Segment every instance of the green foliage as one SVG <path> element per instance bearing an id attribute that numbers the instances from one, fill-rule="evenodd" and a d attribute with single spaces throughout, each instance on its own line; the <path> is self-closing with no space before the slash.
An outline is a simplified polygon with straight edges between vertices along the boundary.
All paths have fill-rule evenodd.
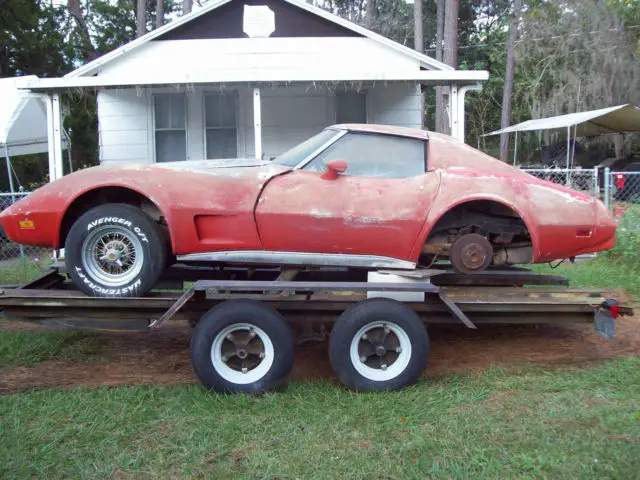
<path id="1" fill-rule="evenodd" d="M 640 205 L 634 204 L 628 207 L 618 225 L 616 243 L 615 248 L 602 254 L 612 261 L 631 268 L 635 270 L 636 274 L 640 271 Z"/>

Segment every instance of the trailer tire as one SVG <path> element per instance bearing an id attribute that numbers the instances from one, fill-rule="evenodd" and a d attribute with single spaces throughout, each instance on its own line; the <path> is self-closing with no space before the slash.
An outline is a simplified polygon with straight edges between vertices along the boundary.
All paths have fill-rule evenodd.
<path id="1" fill-rule="evenodd" d="M 426 329 L 419 317 L 413 310 L 399 302 L 391 299 L 378 298 L 363 301 L 351 307 L 341 314 L 332 329 L 329 341 L 329 355 L 331 364 L 337 376 L 348 388 L 358 391 L 384 391 L 395 390 L 416 382 L 420 377 L 426 365 L 429 351 L 429 341 Z"/>
<path id="2" fill-rule="evenodd" d="M 241 299 L 224 301 L 204 315 L 195 328 L 190 347 L 191 358 L 196 374 L 206 388 L 222 393 L 239 393 L 254 394 L 278 388 L 287 378 L 292 369 L 294 356 L 294 340 L 290 329 L 282 315 L 270 306 L 255 300 Z"/>
<path id="3" fill-rule="evenodd" d="M 67 272 L 76 286 L 89 295 L 103 297 L 127 297 L 144 295 L 153 288 L 166 267 L 168 252 L 167 242 L 159 226 L 140 209 L 129 204 L 101 204 L 87 211 L 74 222 L 65 240 L 65 261 Z"/>

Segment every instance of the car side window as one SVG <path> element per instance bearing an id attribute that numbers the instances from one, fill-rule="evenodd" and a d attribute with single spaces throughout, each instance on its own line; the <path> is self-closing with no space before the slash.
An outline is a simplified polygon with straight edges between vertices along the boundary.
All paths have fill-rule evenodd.
<path id="1" fill-rule="evenodd" d="M 316 157 L 303 168 L 308 171 L 322 172 L 326 170 L 325 163 L 335 160 L 344 160 L 347 164 L 345 175 L 387 178 L 404 178 L 417 176 L 425 173 L 425 141 L 419 139 L 383 134 L 349 132 Z"/>

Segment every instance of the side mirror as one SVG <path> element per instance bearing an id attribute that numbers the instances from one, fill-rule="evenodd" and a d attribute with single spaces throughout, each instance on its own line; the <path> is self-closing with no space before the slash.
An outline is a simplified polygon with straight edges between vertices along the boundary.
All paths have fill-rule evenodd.
<path id="1" fill-rule="evenodd" d="M 347 169 L 347 165 L 346 161 L 342 160 L 335 160 L 325 163 L 326 171 L 322 174 L 321 178 L 327 180 L 333 180 L 337 179 L 338 175 L 344 173 Z"/>

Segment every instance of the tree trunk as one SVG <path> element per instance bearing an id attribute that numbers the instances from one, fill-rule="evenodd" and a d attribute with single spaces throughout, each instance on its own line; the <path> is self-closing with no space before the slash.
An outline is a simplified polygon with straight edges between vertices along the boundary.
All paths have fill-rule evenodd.
<path id="1" fill-rule="evenodd" d="M 162 0 L 156 0 L 156 16 L 155 27 L 158 28 L 162 27 L 164 24 L 164 1 Z"/>
<path id="2" fill-rule="evenodd" d="M 458 27 L 458 13 L 459 9 L 458 0 L 447 0 L 444 18 L 444 39 L 443 62 L 455 68 L 457 65 L 457 49 Z M 448 134 L 451 132 L 450 125 L 450 121 L 443 115 L 444 119 L 442 127 L 443 127 L 443 132 Z M 448 92 L 450 88 L 446 87 L 442 90 Z"/>
<path id="3" fill-rule="evenodd" d="M 375 0 L 366 0 L 366 11 L 365 20 L 366 28 L 371 29 L 375 25 L 376 7 Z"/>
<path id="4" fill-rule="evenodd" d="M 518 34 L 518 28 L 521 6 L 521 0 L 513 0 L 512 11 L 509 23 L 509 30 L 507 42 L 507 61 L 504 85 L 501 118 L 501 129 L 509 126 L 511 119 L 511 105 L 513 90 L 515 67 L 515 44 Z M 508 162 L 509 150 L 509 133 L 500 135 L 500 159 L 505 162 Z"/>
<path id="5" fill-rule="evenodd" d="M 437 0 L 436 29 L 436 60 L 443 62 L 443 46 L 444 24 L 445 0 Z M 444 119 L 445 114 L 444 107 L 444 95 L 443 88 L 439 86 L 436 87 L 435 112 L 435 132 L 442 132 L 445 124 Z"/>
<path id="6" fill-rule="evenodd" d="M 423 15 L 423 0 L 414 0 L 414 46 L 415 50 L 421 53 L 424 53 Z M 424 128 L 425 93 L 421 91 L 420 100 L 420 110 L 421 114 L 420 123 L 420 128 Z"/>
<path id="7" fill-rule="evenodd" d="M 146 0 L 137 0 L 136 15 L 136 26 L 137 24 L 136 33 L 136 37 L 140 37 L 146 33 L 146 23 L 147 9 Z"/>
<path id="8" fill-rule="evenodd" d="M 193 1 L 194 0 L 183 0 L 183 6 L 182 11 L 183 15 L 190 13 L 192 11 Z"/>
<path id="9" fill-rule="evenodd" d="M 88 62 L 96 58 L 96 51 L 89 34 L 80 3 L 80 0 L 68 0 L 68 8 L 69 12 L 74 19 L 80 31 L 82 38 L 82 54 L 84 62 Z"/>

